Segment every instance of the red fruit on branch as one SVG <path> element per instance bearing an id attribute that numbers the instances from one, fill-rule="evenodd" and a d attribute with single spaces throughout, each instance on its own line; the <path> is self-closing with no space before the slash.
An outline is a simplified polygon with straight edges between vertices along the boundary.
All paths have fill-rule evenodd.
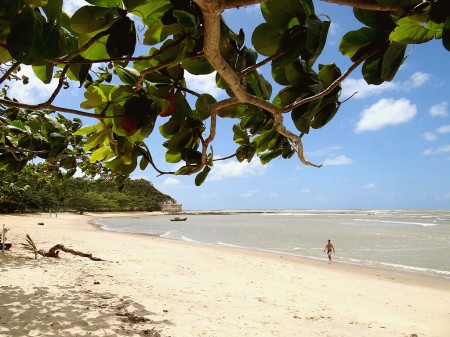
<path id="1" fill-rule="evenodd" d="M 168 91 L 164 98 L 169 101 L 169 104 L 160 112 L 160 116 L 162 117 L 166 117 L 170 116 L 174 113 L 176 109 L 175 95 L 171 90 L 169 91 Z"/>
<path id="2" fill-rule="evenodd" d="M 131 134 L 132 133 L 136 132 L 139 128 L 139 127 L 133 116 L 129 115 L 126 115 L 122 117 L 122 127 L 126 132 Z"/>

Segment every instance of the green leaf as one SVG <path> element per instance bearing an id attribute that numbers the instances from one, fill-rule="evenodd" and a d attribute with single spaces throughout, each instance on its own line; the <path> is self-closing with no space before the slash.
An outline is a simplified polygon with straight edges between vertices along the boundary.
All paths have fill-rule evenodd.
<path id="1" fill-rule="evenodd" d="M 165 154 L 165 158 L 166 162 L 171 163 L 176 163 L 180 162 L 182 158 L 181 157 L 181 152 L 171 151 L 167 151 Z M 177 174 L 178 171 L 174 173 Z"/>
<path id="2" fill-rule="evenodd" d="M 219 109 L 219 110 L 217 114 L 221 117 L 230 118 L 241 118 L 245 113 L 247 109 L 247 105 L 233 105 L 231 106 L 226 107 Z"/>
<path id="3" fill-rule="evenodd" d="M 276 53 L 280 46 L 282 39 L 283 33 L 284 32 L 274 28 L 270 25 L 266 23 L 263 23 L 256 27 L 252 35 L 252 43 L 255 48 L 257 52 L 265 56 L 270 56 Z"/>
<path id="4" fill-rule="evenodd" d="M 450 50 L 450 15 L 446 20 L 442 35 L 442 39 L 443 45 L 449 52 Z"/>
<path id="5" fill-rule="evenodd" d="M 316 17 L 306 18 L 306 29 L 307 27 L 306 36 L 306 49 L 310 55 L 308 58 L 308 63 L 311 67 L 320 55 L 325 45 L 327 36 L 331 21 L 323 21 Z"/>
<path id="6" fill-rule="evenodd" d="M 188 175 L 192 173 L 193 171 L 197 169 L 197 165 L 187 165 L 182 167 L 175 172 L 175 175 Z"/>
<path id="7" fill-rule="evenodd" d="M 356 31 L 351 31 L 345 34 L 342 39 L 340 43 L 339 49 L 343 55 L 347 56 L 351 58 L 362 48 L 369 45 L 376 38 L 378 34 L 376 30 L 368 27 L 364 27 Z"/>
<path id="8" fill-rule="evenodd" d="M 1 4 L 0 5 L 0 18 L 8 19 L 11 17 L 16 14 L 22 4 L 22 2 L 17 0 L 2 0 Z"/>
<path id="9" fill-rule="evenodd" d="M 332 64 L 323 65 L 319 65 L 319 71 L 318 76 L 322 83 L 324 89 L 328 88 L 331 84 L 341 76 L 341 72 L 339 68 L 337 67 L 335 63 L 330 63 Z"/>
<path id="10" fill-rule="evenodd" d="M 53 71 L 54 65 L 51 63 L 47 62 L 43 65 L 33 65 L 32 67 L 35 74 L 43 83 L 48 84 L 51 82 L 53 75 Z"/>
<path id="11" fill-rule="evenodd" d="M 211 116 L 211 110 L 210 105 L 216 103 L 216 99 L 212 96 L 208 94 L 202 94 L 197 100 L 195 104 L 196 109 L 195 114 L 199 120 L 205 120 Z"/>
<path id="12" fill-rule="evenodd" d="M 84 151 L 86 152 L 99 145 L 103 143 L 103 142 L 107 137 L 105 133 L 106 132 L 99 132 L 92 134 L 87 140 L 84 146 Z"/>
<path id="13" fill-rule="evenodd" d="M 341 103 L 337 102 L 337 98 L 336 96 L 336 101 L 324 106 L 320 106 L 319 110 L 316 114 L 314 119 L 310 126 L 314 128 L 314 129 L 318 129 L 324 126 L 329 122 L 330 122 L 337 112 L 339 110 L 340 104 Z"/>
<path id="14" fill-rule="evenodd" d="M 389 12 L 384 12 L 368 10 L 353 8 L 353 12 L 355 17 L 361 22 L 366 25 L 372 28 L 388 31 L 392 31 L 396 26 L 392 16 Z"/>
<path id="15" fill-rule="evenodd" d="M 298 130 L 303 133 L 308 134 L 312 123 L 316 114 L 321 103 L 320 99 L 302 105 L 292 110 L 291 116 L 294 123 L 297 129 Z"/>
<path id="16" fill-rule="evenodd" d="M 200 57 L 198 58 L 190 59 L 186 59 L 182 61 L 181 66 L 190 73 L 194 75 L 203 75 L 213 73 L 214 69 L 211 65 L 206 59 L 205 57 Z"/>
<path id="17" fill-rule="evenodd" d="M 89 126 L 83 127 L 79 129 L 75 132 L 72 134 L 77 135 L 84 135 L 91 134 L 95 132 L 103 130 L 103 128 L 101 124 L 99 123 L 100 124 Z"/>
<path id="18" fill-rule="evenodd" d="M 406 48 L 406 45 L 394 42 L 392 42 L 385 52 L 383 56 L 381 72 L 381 78 L 386 81 L 390 81 L 393 79 L 404 60 L 404 56 Z"/>
<path id="19" fill-rule="evenodd" d="M 137 157 L 136 153 L 133 152 L 130 156 L 131 157 L 117 157 L 114 159 L 106 163 L 105 166 L 110 169 L 114 172 L 118 174 L 127 175 L 131 174 L 136 168 L 137 166 Z"/>
<path id="20" fill-rule="evenodd" d="M 248 144 L 249 142 L 249 136 L 246 130 L 241 128 L 239 125 L 233 125 L 233 130 L 234 134 L 233 141 L 239 144 Z"/>
<path id="21" fill-rule="evenodd" d="M 418 44 L 423 43 L 429 41 L 434 38 L 439 38 L 440 34 L 442 34 L 443 24 L 434 24 L 430 21 L 425 27 L 420 21 L 416 21 L 414 17 L 404 17 L 397 21 L 397 27 L 392 32 L 389 37 L 390 41 L 394 41 L 403 44 Z"/>
<path id="22" fill-rule="evenodd" d="M 123 67 L 119 65 L 115 65 L 115 71 L 122 82 L 129 85 L 134 86 L 140 74 L 139 71 L 129 67 Z"/>
<path id="23" fill-rule="evenodd" d="M 166 142 L 166 148 L 170 151 L 176 153 L 181 153 L 191 139 L 192 135 L 190 129 L 181 129 L 178 133 L 172 136 L 169 141 Z"/>
<path id="24" fill-rule="evenodd" d="M 179 10 L 174 10 L 173 12 L 173 16 L 177 19 L 178 25 L 182 27 L 184 31 L 189 32 L 195 32 L 197 29 L 197 22 L 195 16 L 191 15 L 191 14 L 185 11 Z"/>
<path id="25" fill-rule="evenodd" d="M 45 47 L 45 52 L 46 56 L 59 57 L 61 49 L 65 49 L 65 40 L 61 34 L 58 26 L 51 24 L 43 24 L 42 37 L 44 41 Z"/>
<path id="26" fill-rule="evenodd" d="M 106 102 L 107 100 L 103 92 L 99 87 L 95 86 L 89 86 L 84 95 L 87 100 L 81 103 L 80 102 L 80 107 L 84 109 L 89 109 L 97 107 Z"/>
<path id="27" fill-rule="evenodd" d="M 143 171 L 145 170 L 150 162 L 149 161 L 145 156 L 142 156 L 142 157 L 139 164 L 140 169 Z"/>
<path id="28" fill-rule="evenodd" d="M 42 8 L 45 13 L 47 17 L 48 22 L 51 23 L 55 22 L 60 16 L 62 12 L 62 8 L 63 0 L 49 0 L 46 5 L 42 7 Z"/>
<path id="29" fill-rule="evenodd" d="M 122 103 L 126 101 L 130 98 L 135 95 L 135 91 L 134 91 L 132 86 L 131 85 L 127 85 L 123 86 L 114 86 L 109 92 L 109 99 L 111 102 L 118 103 Z M 104 92 L 106 91 L 102 89 L 103 93 Z"/>
<path id="30" fill-rule="evenodd" d="M 378 85 L 384 82 L 384 81 L 381 77 L 382 56 L 378 55 L 378 56 L 371 58 L 364 62 L 362 69 L 362 73 L 365 80 L 368 84 L 371 84 Z"/>
<path id="31" fill-rule="evenodd" d="M 185 96 L 179 91 L 177 91 L 175 95 L 176 110 L 173 114 L 174 117 L 178 117 L 183 118 L 187 116 L 194 116 L 194 114 Z"/>
<path id="32" fill-rule="evenodd" d="M 99 148 L 92 152 L 91 156 L 90 157 L 90 162 L 93 163 L 104 160 L 112 151 L 110 146 L 108 145 L 109 146 L 104 146 Z"/>
<path id="33" fill-rule="evenodd" d="M 118 8 L 107 8 L 92 6 L 83 6 L 76 11 L 73 15 L 70 22 L 70 28 L 74 31 L 80 34 L 86 34 L 95 32 L 107 29 L 123 16 L 123 11 Z"/>
<path id="34" fill-rule="evenodd" d="M 25 6 L 17 17 L 12 22 L 10 32 L 7 39 L 8 50 L 12 57 L 18 61 L 25 64 L 29 64 L 29 65 L 43 61 L 46 56 L 46 50 L 44 40 L 42 35 L 43 33 L 43 28 L 39 21 L 36 17 L 33 10 L 29 6 Z"/>
<path id="35" fill-rule="evenodd" d="M 265 19 L 271 26 L 281 28 L 288 28 L 294 24 L 298 24 L 298 18 L 303 19 L 313 14 L 315 9 L 311 0 L 297 1 L 299 0 L 277 0 L 275 1 L 269 1 L 261 3 L 261 11 Z"/>
<path id="36" fill-rule="evenodd" d="M 166 138 L 169 138 L 179 132 L 180 129 L 183 122 L 183 120 L 182 119 L 170 118 L 166 123 L 162 124 L 159 128 L 161 135 Z"/>
<path id="37" fill-rule="evenodd" d="M 195 178 L 195 185 L 198 186 L 202 185 L 211 170 L 212 169 L 208 166 L 205 166 L 202 172 L 199 173 Z"/>
<path id="38" fill-rule="evenodd" d="M 79 55 L 83 58 L 89 60 L 103 59 L 107 59 L 110 57 L 106 49 L 106 45 L 108 38 L 108 36 L 103 36 L 94 43 L 86 50 L 85 50 Z M 84 35 L 80 36 L 79 41 L 80 45 L 84 45 L 85 44 L 90 40 L 91 36 L 89 35 Z"/>
<path id="39" fill-rule="evenodd" d="M 106 43 L 106 49 L 108 53 L 111 57 L 130 56 L 134 53 L 136 42 L 136 32 L 134 22 L 127 17 L 124 17 L 115 22 L 109 29 L 110 33 Z"/>

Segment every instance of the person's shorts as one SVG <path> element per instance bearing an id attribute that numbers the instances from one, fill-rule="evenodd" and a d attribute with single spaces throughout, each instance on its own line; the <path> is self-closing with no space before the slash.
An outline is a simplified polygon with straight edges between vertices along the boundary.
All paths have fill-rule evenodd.
<path id="1" fill-rule="evenodd" d="M 327 254 L 329 256 L 331 256 L 332 255 L 332 251 L 328 251 Z"/>

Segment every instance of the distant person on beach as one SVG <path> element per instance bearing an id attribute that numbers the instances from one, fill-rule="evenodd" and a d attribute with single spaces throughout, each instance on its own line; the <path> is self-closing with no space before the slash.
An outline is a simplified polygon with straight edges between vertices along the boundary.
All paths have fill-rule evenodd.
<path id="1" fill-rule="evenodd" d="M 331 263 L 331 256 L 332 252 L 335 253 L 335 250 L 333 245 L 329 239 L 328 242 L 325 247 L 324 252 L 327 251 L 328 259 L 329 259 L 329 263 Z"/>

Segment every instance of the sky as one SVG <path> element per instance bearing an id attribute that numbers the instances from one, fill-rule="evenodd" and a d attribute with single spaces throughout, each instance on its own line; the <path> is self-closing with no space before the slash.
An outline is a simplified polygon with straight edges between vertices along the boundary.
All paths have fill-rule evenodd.
<path id="1" fill-rule="evenodd" d="M 184 210 L 293 209 L 450 209 L 450 53 L 444 49 L 440 40 L 408 48 L 408 57 L 392 82 L 377 86 L 369 86 L 363 81 L 360 66 L 343 83 L 341 101 L 352 96 L 341 107 L 334 119 L 322 129 L 312 131 L 303 137 L 305 156 L 311 162 L 324 165 L 320 168 L 304 166 L 295 156 L 288 160 L 277 158 L 264 166 L 256 157 L 251 163 L 240 163 L 235 159 L 216 162 L 203 186 L 196 187 L 194 183 L 195 176 L 159 175 L 149 167 L 144 171 L 137 169 L 131 177 L 148 179 L 162 192 L 169 195 L 182 204 Z M 353 17 L 352 8 L 315 1 L 316 13 L 325 13 L 332 21 L 326 48 L 316 64 L 336 63 L 343 73 L 352 63 L 339 52 L 339 41 L 346 32 L 364 26 Z M 246 33 L 246 44 L 251 45 L 251 32 L 262 20 L 258 5 L 224 12 L 224 19 L 236 32 L 242 27 Z M 231 155 L 237 147 L 233 142 L 231 128 L 235 120 L 219 119 L 216 139 L 213 144 L 215 157 Z M 208 93 L 219 99 L 227 98 L 224 92 L 215 88 L 214 75 L 194 76 L 187 74 L 186 79 L 189 87 L 195 91 Z M 37 102 L 45 100 L 52 93 L 51 86 L 46 86 L 32 79 L 28 86 L 10 90 L 18 97 Z M 163 170 L 174 171 L 180 166 L 165 163 L 161 137 L 156 129 L 147 142 L 157 166 Z M 64 93 L 63 102 L 81 102 L 83 98 L 75 85 Z M 87 4 L 82 0 L 73 0 L 65 5 L 69 13 L 80 4 Z M 269 68 L 260 70 L 271 80 Z M 273 81 L 273 96 L 280 89 Z M 288 128 L 295 130 L 287 114 Z M 146 45 L 137 49 L 145 53 Z"/>

